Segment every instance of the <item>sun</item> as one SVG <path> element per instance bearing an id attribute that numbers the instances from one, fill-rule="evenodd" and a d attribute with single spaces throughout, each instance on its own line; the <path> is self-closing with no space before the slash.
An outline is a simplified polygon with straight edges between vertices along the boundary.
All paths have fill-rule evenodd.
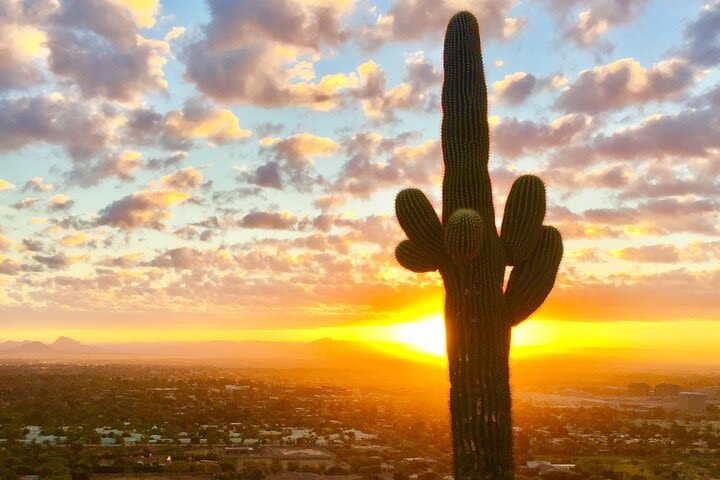
<path id="1" fill-rule="evenodd" d="M 411 322 L 404 323 L 393 326 L 390 335 L 393 340 L 406 345 L 411 348 L 419 352 L 440 357 L 445 356 L 446 352 L 445 334 L 444 321 L 441 315 L 437 314 L 430 317 Z"/>
<path id="2" fill-rule="evenodd" d="M 410 353 L 422 354 L 426 358 L 442 358 L 446 356 L 446 341 L 444 320 L 442 314 L 438 313 L 417 320 L 390 325 L 382 333 L 383 340 L 406 347 Z M 562 329 L 552 322 L 534 320 L 525 322 L 513 328 L 511 350 L 514 355 L 529 356 L 549 351 L 563 350 L 563 344 L 558 344 L 557 333 Z M 568 331 L 568 326 L 563 328 Z"/>

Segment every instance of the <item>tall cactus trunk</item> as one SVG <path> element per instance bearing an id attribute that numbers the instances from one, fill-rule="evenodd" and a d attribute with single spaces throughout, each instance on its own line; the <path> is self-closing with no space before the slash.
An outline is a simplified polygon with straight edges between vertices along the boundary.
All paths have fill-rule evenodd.
<path id="1" fill-rule="evenodd" d="M 401 191 L 396 198 L 396 216 L 408 238 L 397 246 L 395 254 L 400 265 L 414 272 L 440 271 L 446 291 L 445 320 L 451 389 L 450 404 L 453 440 L 455 480 L 509 480 L 513 479 L 512 458 L 512 438 L 508 360 L 512 327 L 530 316 L 543 302 L 553 287 L 563 251 L 561 235 L 556 228 L 542 225 L 546 209 L 545 185 L 537 176 L 523 175 L 515 181 L 507 198 L 500 236 L 496 227 L 491 185 L 488 169 L 490 140 L 487 116 L 487 97 L 478 24 L 472 13 L 462 12 L 450 19 L 445 39 L 444 62 L 442 145 L 444 165 L 442 222 L 422 191 L 412 188 Z M 502 286 L 506 266 L 513 266 L 505 291 Z"/>
<path id="2" fill-rule="evenodd" d="M 445 317 L 450 385 L 450 400 L 451 422 L 454 456 L 454 479 L 459 480 L 501 480 L 512 479 L 512 451 L 511 404 L 509 381 L 509 354 L 511 334 L 509 323 L 502 315 L 502 287 L 490 288 L 486 279 L 478 278 L 479 269 L 469 270 L 455 268 L 442 276 L 447 292 L 445 303 Z"/>

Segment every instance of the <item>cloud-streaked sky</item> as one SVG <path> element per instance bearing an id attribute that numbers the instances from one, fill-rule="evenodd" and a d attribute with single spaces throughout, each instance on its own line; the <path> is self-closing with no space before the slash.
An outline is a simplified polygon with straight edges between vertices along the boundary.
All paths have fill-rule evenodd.
<path id="1" fill-rule="evenodd" d="M 442 165 L 439 143 L 442 36 L 448 18 L 460 8 L 472 9 L 481 22 L 492 119 L 492 177 L 498 213 L 513 179 L 527 171 L 540 175 L 549 187 L 548 223 L 558 226 L 565 239 L 566 254 L 556 288 L 536 317 L 552 320 L 591 321 L 720 320 L 720 1 L 634 0 L 215 0 L 0 0 L 0 330 L 0 338 L 94 330 L 109 338 L 114 332 L 214 330 L 312 328 L 406 320 L 439 311 L 443 292 L 437 275 L 406 273 L 394 262 L 393 249 L 402 236 L 393 216 L 393 197 L 398 190 L 413 185 L 429 193 L 438 208 Z"/>

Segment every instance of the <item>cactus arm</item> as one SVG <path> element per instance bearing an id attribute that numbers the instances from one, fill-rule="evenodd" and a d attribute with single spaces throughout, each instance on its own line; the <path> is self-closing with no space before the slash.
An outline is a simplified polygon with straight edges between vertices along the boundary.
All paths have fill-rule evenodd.
<path id="1" fill-rule="evenodd" d="M 398 244 L 395 250 L 395 256 L 399 264 L 408 270 L 419 273 L 434 271 L 438 269 L 437 259 L 427 252 L 421 249 L 410 240 L 404 240 Z"/>
<path id="2" fill-rule="evenodd" d="M 432 255 L 443 256 L 444 246 L 443 229 L 437 214 L 426 196 L 419 189 L 409 188 L 401 191 L 397 196 L 395 203 L 397 217 L 400 225 L 405 232 L 409 240 L 420 250 Z"/>
<path id="3" fill-rule="evenodd" d="M 482 218 L 475 210 L 469 209 L 457 209 L 445 223 L 445 245 L 450 256 L 453 261 L 458 264 L 470 261 L 476 257 L 480 251 L 484 237 L 484 223 Z"/>
<path id="4" fill-rule="evenodd" d="M 487 235 L 496 235 L 492 194 L 488 170 L 489 152 L 489 127 L 487 117 L 487 96 L 478 23 L 473 15 L 468 12 L 461 12 L 451 19 L 446 32 L 444 55 L 444 78 L 441 101 L 443 110 L 442 131 L 442 146 L 445 169 L 443 181 L 443 222 L 447 221 L 455 210 L 462 208 L 475 209 L 483 219 Z"/>
<path id="5" fill-rule="evenodd" d="M 506 202 L 501 231 L 501 238 L 505 247 L 508 265 L 518 265 L 528 260 L 539 241 L 542 233 L 542 224 L 546 210 L 546 197 L 545 186 L 541 179 L 533 175 L 523 175 L 514 181 Z"/>
<path id="6" fill-rule="evenodd" d="M 550 292 L 554 284 L 559 266 L 563 253 L 563 245 L 560 232 L 555 227 L 543 226 L 540 238 L 537 247 L 527 261 L 513 268 L 508 283 L 504 296 L 506 306 L 509 312 L 511 326 L 515 326 L 530 316 L 544 301 Z"/>

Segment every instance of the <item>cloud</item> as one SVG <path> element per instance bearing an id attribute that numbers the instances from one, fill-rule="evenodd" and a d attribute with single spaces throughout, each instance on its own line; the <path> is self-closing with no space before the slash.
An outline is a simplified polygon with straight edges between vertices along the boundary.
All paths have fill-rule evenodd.
<path id="1" fill-rule="evenodd" d="M 245 139 L 251 135 L 252 131 L 240 128 L 239 119 L 229 110 L 191 102 L 182 109 L 169 112 L 164 119 L 164 142 L 170 146 L 181 146 L 186 145 L 185 141 L 197 138 L 204 139 L 213 145 L 221 145 Z"/>
<path id="2" fill-rule="evenodd" d="M 176 190 L 182 191 L 186 191 L 194 189 L 199 186 L 203 178 L 202 173 L 190 166 L 179 170 L 169 175 L 164 176 L 160 179 L 160 183 L 165 187 Z"/>
<path id="3" fill-rule="evenodd" d="M 698 17 L 687 25 L 684 33 L 686 44 L 682 51 L 683 54 L 688 57 L 693 64 L 704 67 L 709 67 L 717 65 L 720 61 L 720 1 L 716 0 L 712 0 L 703 6 Z"/>
<path id="4" fill-rule="evenodd" d="M 437 93 L 430 91 L 439 86 L 442 74 L 432 63 L 425 58 L 422 50 L 406 56 L 404 78 L 402 83 L 388 89 L 386 87 L 387 81 L 384 71 L 373 61 L 368 61 L 357 68 L 361 82 L 359 87 L 350 92 L 351 96 L 362 100 L 364 113 L 369 117 L 383 121 L 395 120 L 397 110 L 439 110 L 439 99 Z"/>
<path id="5" fill-rule="evenodd" d="M 3 179 L 0 179 L 0 190 L 5 190 L 14 189 L 15 187 L 15 185 Z"/>
<path id="6" fill-rule="evenodd" d="M 624 260 L 639 262 L 670 263 L 674 263 L 679 261 L 679 256 L 677 247 L 670 245 L 652 245 L 640 247 L 628 247 L 621 249 L 611 251 L 611 255 Z"/>
<path id="7" fill-rule="evenodd" d="M 76 158 L 86 158 L 103 150 L 114 139 L 117 116 L 114 112 L 100 108 L 95 104 L 56 94 L 28 97 L 0 99 L 0 124 L 4 126 L 0 131 L 0 152 L 14 150 L 36 142 L 43 142 L 64 147 L 70 155 Z"/>
<path id="8" fill-rule="evenodd" d="M 589 133 L 589 128 L 593 124 L 590 116 L 579 113 L 572 113 L 559 118 L 548 124 L 539 123 L 529 120 L 518 120 L 514 118 L 504 119 L 492 127 L 492 134 L 494 151 L 508 158 L 514 158 L 531 151 L 563 146 L 571 143 Z"/>
<path id="9" fill-rule="evenodd" d="M 99 261 L 98 264 L 104 266 L 108 267 L 129 268 L 134 267 L 139 265 L 142 258 L 142 252 L 135 252 L 113 257 L 106 257 Z"/>
<path id="10" fill-rule="evenodd" d="M 709 199 L 696 199 L 674 198 L 667 197 L 642 201 L 633 207 L 623 206 L 612 208 L 596 208 L 585 210 L 581 216 L 583 222 L 604 227 L 621 229 L 619 233 L 634 236 L 658 236 L 684 232 L 711 235 L 717 235 L 720 230 L 720 226 L 716 202 Z"/>
<path id="11" fill-rule="evenodd" d="M 112 203 L 102 210 L 97 221 L 97 225 L 109 225 L 124 229 L 148 228 L 158 230 L 165 229 L 164 221 L 172 217 L 168 208 L 186 201 L 191 197 L 188 193 L 172 190 L 147 190 L 135 192 Z"/>
<path id="12" fill-rule="evenodd" d="M 127 45 L 114 44 L 98 36 L 69 30 L 52 31 L 49 38 L 50 54 L 48 59 L 51 70 L 63 80 L 78 86 L 87 97 L 98 96 L 121 101 L 135 100 L 142 94 L 152 90 L 166 90 L 167 84 L 162 69 L 169 54 L 169 46 L 166 41 L 148 39 L 136 34 L 133 44 Z"/>
<path id="13" fill-rule="evenodd" d="M 68 256 L 61 252 L 57 254 L 47 256 L 41 255 L 36 255 L 32 258 L 39 263 L 53 270 L 59 270 L 64 269 L 72 265 L 89 257 L 89 254 L 74 256 Z"/>
<path id="14" fill-rule="evenodd" d="M 176 151 L 165 157 L 160 157 L 152 158 L 146 161 L 144 167 L 150 170 L 158 170 L 172 167 L 176 167 L 181 164 L 184 160 L 188 158 L 188 153 L 181 151 Z"/>
<path id="15" fill-rule="evenodd" d="M 720 126 L 718 114 L 710 108 L 706 110 L 683 110 L 677 113 L 662 115 L 653 115 L 646 118 L 641 124 L 626 128 L 620 129 L 608 135 L 600 134 L 594 139 L 594 147 L 599 154 L 616 158 L 649 157 L 681 156 L 700 157 L 706 157 L 715 149 L 720 147 Z"/>
<path id="16" fill-rule="evenodd" d="M 626 184 L 625 188 L 618 193 L 618 198 L 627 199 L 661 197 L 703 196 L 710 199 L 717 194 L 719 185 L 718 176 L 720 169 L 720 162 L 707 162 L 702 157 L 696 165 L 690 162 L 686 165 L 675 168 L 670 167 L 652 166 L 647 167 L 634 176 L 633 181 Z"/>
<path id="17" fill-rule="evenodd" d="M 26 192 L 30 190 L 37 192 L 49 191 L 54 189 L 54 185 L 51 183 L 43 183 L 43 178 L 39 177 L 34 177 L 26 182 L 23 187 L 21 191 Z"/>
<path id="18" fill-rule="evenodd" d="M 554 107 L 566 112 L 579 112 L 594 114 L 655 101 L 676 100 L 695 83 L 696 70 L 685 58 L 677 57 L 656 64 L 648 68 L 643 67 L 637 60 L 630 58 L 623 59 L 582 71 L 576 80 L 568 85 L 556 100 Z"/>
<path id="19" fill-rule="evenodd" d="M 164 37 L 165 41 L 169 42 L 175 40 L 176 40 L 185 34 L 186 30 L 184 27 L 180 26 L 173 26 Z"/>
<path id="20" fill-rule="evenodd" d="M 720 242 L 694 242 L 682 247 L 676 245 L 664 244 L 647 245 L 638 247 L 628 247 L 611 251 L 611 254 L 617 258 L 629 261 L 645 263 L 667 263 L 690 262 L 705 262 L 720 259 Z"/>
<path id="21" fill-rule="evenodd" d="M 56 22 L 60 25 L 81 30 L 86 30 L 119 44 L 132 43 L 135 33 L 139 30 L 152 27 L 155 23 L 155 18 L 158 12 L 159 6 L 158 0 L 143 0 L 128 2 L 120 0 L 64 0 L 56 14 Z"/>
<path id="22" fill-rule="evenodd" d="M 261 148 L 261 155 L 269 157 L 268 161 L 260 165 L 250 172 L 241 169 L 238 175 L 240 180 L 258 186 L 279 189 L 283 189 L 287 183 L 299 191 L 309 191 L 312 186 L 323 182 L 322 177 L 317 174 L 312 167 L 315 159 L 333 155 L 340 149 L 340 145 L 330 138 L 317 136 L 306 132 L 302 132 L 283 138 L 264 137 L 260 142 Z"/>
<path id="23" fill-rule="evenodd" d="M 276 160 L 283 161 L 292 167 L 300 168 L 311 164 L 314 158 L 319 157 L 327 157 L 339 151 L 340 145 L 330 138 L 317 136 L 306 132 L 302 132 L 285 138 L 278 139 L 274 138 L 267 138 L 263 139 L 262 145 L 266 146 Z"/>
<path id="24" fill-rule="evenodd" d="M 0 274 L 5 275 L 11 276 L 16 275 L 20 272 L 22 268 L 22 264 L 16 260 L 5 256 L 0 254 Z"/>
<path id="25" fill-rule="evenodd" d="M 523 72 L 517 72 L 507 75 L 501 80 L 497 81 L 492 84 L 493 92 L 493 98 L 503 103 L 514 105 L 522 103 L 534 90 L 538 82 L 537 78 L 531 74 Z"/>
<path id="26" fill-rule="evenodd" d="M 32 239 L 28 238 L 22 240 L 22 245 L 25 250 L 32 252 L 39 252 L 43 251 L 44 247 L 43 243 L 36 239 Z"/>
<path id="27" fill-rule="evenodd" d="M 234 267 L 234 261 L 232 256 L 229 251 L 221 248 L 207 250 L 205 251 L 183 246 L 181 247 L 170 249 L 159 255 L 149 263 L 153 266 L 167 268 L 167 267 L 184 270 L 196 269 L 199 270 L 211 269 L 215 267 L 228 269 Z"/>
<path id="28" fill-rule="evenodd" d="M 440 36 L 444 31 L 451 16 L 461 10 L 472 10 L 482 22 L 481 29 L 484 38 L 498 38 L 507 40 L 515 37 L 526 23 L 525 19 L 506 16 L 516 3 L 516 0 L 395 0 L 390 5 L 386 14 L 380 14 L 374 24 L 367 25 L 361 34 L 369 48 L 375 49 L 388 42 L 395 41 L 413 41 L 430 36 Z"/>
<path id="29" fill-rule="evenodd" d="M 73 247 L 80 246 L 85 244 L 87 239 L 85 234 L 82 232 L 75 232 L 77 233 L 67 235 L 63 237 L 60 241 L 61 245 L 68 247 Z"/>
<path id="30" fill-rule="evenodd" d="M 297 218 L 288 212 L 273 212 L 255 211 L 244 216 L 238 223 L 239 226 L 244 228 L 259 229 L 288 230 L 293 229 L 297 222 Z"/>
<path id="31" fill-rule="evenodd" d="M 354 198 L 366 199 L 373 193 L 385 187 L 424 186 L 440 178 L 442 166 L 440 144 L 438 140 L 431 140 L 415 145 L 410 145 L 409 141 L 415 139 L 418 135 L 411 133 L 405 133 L 392 137 L 386 137 L 374 132 L 360 132 L 343 142 L 343 150 L 347 158 L 335 180 L 327 186 L 325 194 L 316 200 L 316 205 L 323 210 L 339 206 Z"/>
<path id="32" fill-rule="evenodd" d="M 134 172 L 139 169 L 142 163 L 140 153 L 135 151 L 126 150 L 109 154 L 97 162 L 89 165 L 85 162 L 81 162 L 77 163 L 68 175 L 71 182 L 84 186 L 90 186 L 95 185 L 108 178 L 114 177 L 122 181 L 128 182 L 134 180 Z"/>
<path id="33" fill-rule="evenodd" d="M 575 23 L 565 31 L 565 38 L 570 39 L 577 47 L 586 47 L 597 46 L 610 29 L 628 24 L 643 12 L 648 2 L 647 0 L 620 1 L 616 0 L 601 0 L 593 2 L 589 8 L 578 13 Z M 604 44 L 605 49 L 610 49 L 609 44 Z"/>
<path id="34" fill-rule="evenodd" d="M 12 242 L 0 232 L 0 251 L 5 251 L 9 249 L 12 244 Z"/>
<path id="35" fill-rule="evenodd" d="M 716 286 L 720 278 L 720 269 L 694 271 L 684 268 L 677 268 L 672 270 L 642 274 L 619 273 L 604 277 L 575 275 L 567 280 L 560 279 L 549 300 L 541 312 L 548 318 L 562 318 L 585 321 L 595 320 L 600 321 L 616 320 L 635 321 L 679 321 L 683 319 L 706 319 L 711 320 L 716 318 L 718 305 Z M 586 308 L 591 304 L 594 308 Z"/>
<path id="36" fill-rule="evenodd" d="M 569 256 L 574 262 L 595 263 L 599 263 L 603 261 L 603 260 L 598 248 L 594 247 L 590 247 L 577 250 L 569 252 Z"/>
<path id="37" fill-rule="evenodd" d="M 23 25 L 6 22 L 6 18 L 0 17 L 0 91 L 6 90 L 25 89 L 44 82 L 45 78 L 41 69 L 41 61 L 47 54 L 47 50 L 44 45 L 46 38 L 46 33 L 32 25 Z"/>
<path id="38" fill-rule="evenodd" d="M 39 201 L 39 198 L 30 197 L 19 200 L 12 205 L 12 207 L 18 210 L 24 209 L 29 207 Z"/>
<path id="39" fill-rule="evenodd" d="M 56 194 L 48 199 L 48 208 L 56 211 L 69 209 L 74 203 L 74 202 L 71 198 L 64 194 Z"/>
<path id="40" fill-rule="evenodd" d="M 236 2 L 224 0 L 209 0 L 211 19 L 204 29 L 204 35 L 198 42 L 188 45 L 180 56 L 186 65 L 185 77 L 197 85 L 199 90 L 215 99 L 226 101 L 245 102 L 268 107 L 291 105 L 302 105 L 321 110 L 336 108 L 338 91 L 353 85 L 357 80 L 355 73 L 326 75 L 317 82 L 310 81 L 315 77 L 312 56 L 319 55 L 323 45 L 340 45 L 349 34 L 339 21 L 353 9 L 353 1 L 337 1 L 326 3 L 318 3 L 312 0 L 272 0 L 260 3 L 247 0 Z"/>

